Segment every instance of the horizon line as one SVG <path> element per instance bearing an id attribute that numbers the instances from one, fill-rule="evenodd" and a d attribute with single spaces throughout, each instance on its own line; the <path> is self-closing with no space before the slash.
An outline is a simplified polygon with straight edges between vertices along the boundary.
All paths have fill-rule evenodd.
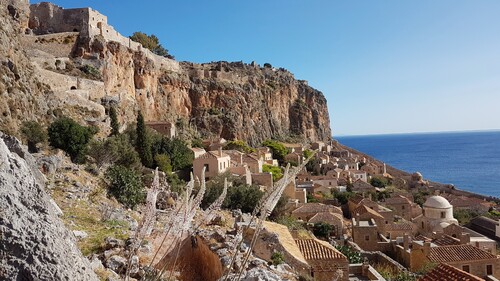
<path id="1" fill-rule="evenodd" d="M 408 132 L 403 132 L 385 133 L 363 134 L 345 134 L 332 136 L 333 140 L 337 137 L 350 137 L 369 136 L 374 136 L 395 135 L 408 135 L 427 134 L 431 134 L 452 133 L 469 133 L 478 132 L 476 133 L 485 132 L 500 132 L 500 129 L 481 129 L 477 130 L 461 130 L 439 131 L 430 131 Z"/>

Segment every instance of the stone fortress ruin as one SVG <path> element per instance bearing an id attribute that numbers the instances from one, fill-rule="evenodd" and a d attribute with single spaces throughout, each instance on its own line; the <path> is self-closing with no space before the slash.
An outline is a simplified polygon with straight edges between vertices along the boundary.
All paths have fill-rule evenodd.
<path id="1" fill-rule="evenodd" d="M 28 27 L 36 35 L 70 32 L 79 32 L 79 36 L 93 38 L 100 35 L 106 41 L 113 41 L 118 43 L 135 51 L 141 51 L 150 59 L 154 62 L 156 67 L 163 68 L 173 71 L 178 71 L 180 68 L 179 64 L 174 60 L 159 56 L 153 53 L 148 49 L 144 48 L 140 43 L 134 41 L 129 38 L 122 35 L 113 28 L 113 26 L 109 25 L 106 16 L 89 7 L 83 8 L 65 9 L 49 2 L 43 2 L 30 5 L 30 15 Z"/>

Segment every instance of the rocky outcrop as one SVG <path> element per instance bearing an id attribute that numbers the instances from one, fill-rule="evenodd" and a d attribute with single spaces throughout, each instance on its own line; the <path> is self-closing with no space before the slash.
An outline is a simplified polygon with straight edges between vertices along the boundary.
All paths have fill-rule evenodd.
<path id="1" fill-rule="evenodd" d="M 98 280 L 91 268 L 87 259 L 82 256 L 75 243 L 73 235 L 67 230 L 61 220 L 57 217 L 57 213 L 43 187 L 44 177 L 38 170 L 33 158 L 20 144 L 16 139 L 0 133 L 0 265 L 0 280 Z"/>
<path id="2" fill-rule="evenodd" d="M 326 100 L 321 92 L 310 87 L 306 81 L 296 80 L 292 74 L 283 68 L 276 69 L 270 66 L 262 67 L 255 64 L 245 64 L 241 62 L 219 62 L 200 64 L 181 62 L 178 69 L 158 69 L 154 61 L 141 52 L 132 50 L 115 42 L 104 42 L 98 38 L 80 39 L 81 47 L 75 49 L 88 49 L 87 53 L 99 57 L 102 62 L 103 77 L 107 95 L 114 96 L 120 100 L 120 111 L 124 122 L 134 121 L 136 110 L 140 109 L 149 121 L 164 121 L 177 122 L 178 125 L 195 127 L 203 137 L 222 137 L 228 139 L 242 139 L 254 146 L 269 138 L 290 138 L 327 141 L 331 136 L 330 123 Z"/>

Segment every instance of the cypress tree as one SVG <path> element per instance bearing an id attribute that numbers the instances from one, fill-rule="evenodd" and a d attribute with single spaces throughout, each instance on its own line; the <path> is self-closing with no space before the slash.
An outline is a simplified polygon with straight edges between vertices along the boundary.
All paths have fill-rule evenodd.
<path id="1" fill-rule="evenodd" d="M 117 113 L 115 107 L 111 106 L 109 111 L 111 130 L 111 136 L 114 136 L 119 134 L 119 125 L 117 117 Z"/>
<path id="2" fill-rule="evenodd" d="M 148 137 L 145 124 L 143 115 L 140 110 L 138 113 L 137 120 L 136 135 L 137 133 L 136 149 L 140 156 L 142 164 L 147 167 L 153 167 L 153 160 L 151 148 L 151 144 Z"/>

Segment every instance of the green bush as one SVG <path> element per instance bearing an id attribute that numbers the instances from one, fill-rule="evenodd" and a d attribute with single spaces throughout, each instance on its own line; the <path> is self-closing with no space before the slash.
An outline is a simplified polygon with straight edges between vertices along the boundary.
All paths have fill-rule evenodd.
<path id="1" fill-rule="evenodd" d="M 38 152 L 37 144 L 40 143 L 45 142 L 47 139 L 47 133 L 46 131 L 38 122 L 34 121 L 26 121 L 28 122 L 23 122 L 21 128 L 21 133 L 26 140 L 27 141 L 28 149 L 30 153 L 34 153 Z"/>
<path id="2" fill-rule="evenodd" d="M 272 140 L 267 140 L 263 142 L 263 146 L 269 147 L 271 150 L 274 158 L 278 160 L 281 164 L 282 162 L 283 164 L 284 158 L 288 153 L 288 150 L 282 143 Z"/>
<path id="3" fill-rule="evenodd" d="M 224 208 L 233 210 L 236 209 L 241 209 L 241 211 L 245 213 L 249 213 L 253 211 L 258 202 L 264 193 L 256 186 L 251 186 L 243 184 L 238 184 L 237 182 L 233 182 L 233 186 L 230 186 L 228 189 L 227 195 L 222 206 Z M 215 183 L 213 180 L 207 183 L 207 189 L 204 195 L 201 205 L 202 208 L 207 208 L 211 204 L 222 194 L 224 178 L 220 176 L 215 179 Z M 233 181 L 230 177 L 227 181 Z"/>
<path id="4" fill-rule="evenodd" d="M 274 183 L 283 177 L 283 173 L 280 167 L 264 164 L 262 170 L 265 173 L 272 173 L 272 176 Z"/>
<path id="5" fill-rule="evenodd" d="M 271 255 L 271 259 L 272 265 L 276 266 L 284 263 L 284 255 L 280 252 L 275 252 Z"/>
<path id="6" fill-rule="evenodd" d="M 337 246 L 336 248 L 343 254 L 348 258 L 350 264 L 360 263 L 362 262 L 362 258 L 360 253 L 353 250 L 351 247 L 347 246 Z"/>
<path id="7" fill-rule="evenodd" d="M 290 231 L 299 230 L 303 230 L 304 228 L 304 226 L 302 222 L 300 222 L 295 218 L 291 216 L 284 215 L 276 219 L 275 222 L 286 226 Z"/>
<path id="8" fill-rule="evenodd" d="M 170 55 L 167 49 L 166 49 L 159 43 L 159 39 L 153 34 L 152 34 L 148 36 L 147 34 L 140 32 L 134 32 L 132 36 L 130 36 L 130 39 L 137 42 L 141 43 L 143 47 L 148 49 L 152 51 L 154 53 L 160 56 L 163 56 L 174 60 L 174 56 Z"/>
<path id="9" fill-rule="evenodd" d="M 141 161 L 137 152 L 130 142 L 127 135 L 116 135 L 103 140 L 96 140 L 89 143 L 87 155 L 94 159 L 96 165 L 100 168 L 107 164 L 117 164 L 129 168 L 138 169 L 141 165 Z"/>
<path id="10" fill-rule="evenodd" d="M 144 118 L 140 110 L 137 117 L 136 134 L 136 149 L 139 154 L 141 161 L 144 166 L 152 168 L 153 166 L 153 157 L 151 149 L 151 144 L 149 136 L 146 127 L 145 123 Z"/>
<path id="11" fill-rule="evenodd" d="M 255 149 L 249 146 L 245 141 L 239 140 L 234 140 L 226 143 L 224 147 L 225 150 L 237 150 L 244 153 L 250 153 L 255 152 Z"/>
<path id="12" fill-rule="evenodd" d="M 382 188 L 387 186 L 388 184 L 388 183 L 387 179 L 380 177 L 373 177 L 370 179 L 370 183 L 372 186 Z"/>
<path id="13" fill-rule="evenodd" d="M 172 172 L 172 168 L 170 158 L 165 154 L 158 154 L 154 156 L 155 166 L 157 166 L 159 170 L 164 172 L 166 173 L 170 173 Z"/>
<path id="14" fill-rule="evenodd" d="M 146 194 L 142 183 L 141 176 L 135 170 L 127 168 L 123 166 L 117 165 L 112 165 L 106 172 L 106 178 L 109 183 L 109 193 L 114 197 L 121 203 L 130 208 L 135 208 L 135 206 L 143 202 L 145 199 Z"/>
<path id="15" fill-rule="evenodd" d="M 164 154 L 169 157 L 171 162 L 172 170 L 176 171 L 191 168 L 194 156 L 192 152 L 184 141 L 178 138 L 169 139 L 165 137 L 161 137 L 153 141 L 152 148 L 152 155 Z"/>
<path id="16" fill-rule="evenodd" d="M 111 106 L 109 110 L 110 123 L 111 129 L 111 136 L 114 136 L 119 134 L 119 125 L 117 117 L 117 113 L 115 107 Z"/>
<path id="17" fill-rule="evenodd" d="M 52 147 L 61 149 L 69 154 L 72 160 L 72 161 L 80 163 L 84 162 L 85 151 L 89 142 L 94 134 L 97 132 L 95 128 L 87 127 L 80 125 L 72 119 L 67 117 L 62 117 L 53 122 L 48 129 L 49 142 Z"/>
<path id="18" fill-rule="evenodd" d="M 330 224 L 325 223 L 321 222 L 317 222 L 319 223 L 315 223 L 313 227 L 313 234 L 318 237 L 327 238 L 329 237 L 331 232 L 333 228 Z"/>

